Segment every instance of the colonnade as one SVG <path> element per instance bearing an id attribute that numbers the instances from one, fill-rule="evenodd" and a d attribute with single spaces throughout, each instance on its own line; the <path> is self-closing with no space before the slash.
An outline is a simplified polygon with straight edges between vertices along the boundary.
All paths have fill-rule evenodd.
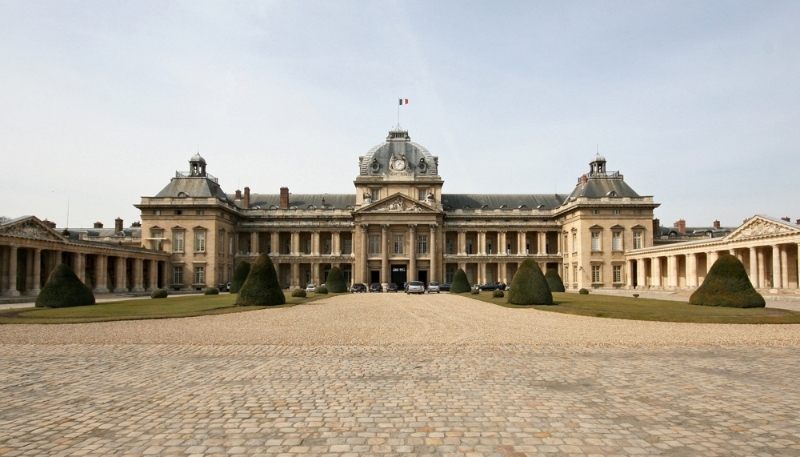
<path id="1" fill-rule="evenodd" d="M 449 230 L 445 231 L 446 245 L 445 253 L 452 255 L 475 255 L 479 256 L 490 255 L 502 256 L 507 255 L 558 255 L 561 251 L 561 240 L 556 230 L 541 230 L 533 231 L 527 230 L 483 229 L 475 230 L 464 228 L 463 229 Z"/>

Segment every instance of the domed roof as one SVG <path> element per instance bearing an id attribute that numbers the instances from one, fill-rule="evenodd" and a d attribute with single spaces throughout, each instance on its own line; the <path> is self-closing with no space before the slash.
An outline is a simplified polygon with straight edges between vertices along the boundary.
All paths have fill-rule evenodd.
<path id="1" fill-rule="evenodd" d="M 195 162 L 206 163 L 205 159 L 201 157 L 199 153 L 197 153 L 190 159 L 190 163 L 193 162 Z"/>
<path id="2" fill-rule="evenodd" d="M 383 175 L 392 169 L 391 161 L 399 159 L 403 162 L 400 166 L 413 176 L 421 176 L 438 177 L 438 158 L 434 156 L 424 147 L 411 141 L 407 131 L 397 130 L 391 130 L 386 140 L 370 149 L 360 162 L 360 176 L 378 176 Z"/>
<path id="3" fill-rule="evenodd" d="M 596 153 L 596 155 L 591 163 L 596 162 L 606 162 L 606 158 L 598 153 Z"/>

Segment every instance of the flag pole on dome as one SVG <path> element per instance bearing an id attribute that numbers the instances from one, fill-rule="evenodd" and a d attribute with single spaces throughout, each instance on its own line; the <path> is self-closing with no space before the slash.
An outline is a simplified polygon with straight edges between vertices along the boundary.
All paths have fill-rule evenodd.
<path id="1" fill-rule="evenodd" d="M 397 127 L 399 130 L 400 126 L 400 106 L 409 104 L 409 99 L 407 99 L 399 98 L 398 109 L 398 120 Z"/>

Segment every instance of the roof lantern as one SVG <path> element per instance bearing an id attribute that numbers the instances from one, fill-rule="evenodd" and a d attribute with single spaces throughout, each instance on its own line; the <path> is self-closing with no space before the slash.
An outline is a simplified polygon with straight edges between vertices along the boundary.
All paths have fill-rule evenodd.
<path id="1" fill-rule="evenodd" d="M 206 161 L 197 153 L 189 161 L 190 165 L 190 169 L 189 173 L 190 177 L 206 177 Z"/>

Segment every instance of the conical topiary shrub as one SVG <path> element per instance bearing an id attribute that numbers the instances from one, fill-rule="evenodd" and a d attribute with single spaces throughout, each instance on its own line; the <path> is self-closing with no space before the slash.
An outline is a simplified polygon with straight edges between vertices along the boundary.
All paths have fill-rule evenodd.
<path id="1" fill-rule="evenodd" d="M 264 253 L 259 256 L 253 265 L 247 278 L 238 293 L 236 305 L 243 306 L 271 306 L 284 304 L 286 300 L 278 280 L 277 273 L 269 256 Z"/>
<path id="2" fill-rule="evenodd" d="M 328 275 L 325 285 L 330 293 L 342 293 L 347 292 L 347 286 L 344 280 L 343 274 L 340 268 L 336 267 L 332 267 Z"/>
<path id="3" fill-rule="evenodd" d="M 36 299 L 35 304 L 36 307 L 48 307 L 52 308 L 69 307 L 91 305 L 95 304 L 95 298 L 91 289 L 84 285 L 73 271 L 68 265 L 61 263 L 56 266 L 42 289 Z"/>
<path id="4" fill-rule="evenodd" d="M 230 293 L 234 294 L 239 293 L 239 291 L 246 280 L 249 274 L 251 267 L 250 263 L 242 261 L 236 266 L 233 277 L 231 282 Z"/>
<path id="5" fill-rule="evenodd" d="M 552 294 L 538 264 L 531 259 L 526 259 L 522 264 L 514 276 L 510 288 L 508 299 L 508 303 L 520 305 L 552 305 L 553 301 Z"/>
<path id="6" fill-rule="evenodd" d="M 470 292 L 471 288 L 466 274 L 463 269 L 458 269 L 454 275 L 453 281 L 451 285 L 450 293 L 463 293 Z"/>
<path id="7" fill-rule="evenodd" d="M 703 283 L 690 297 L 690 303 L 695 305 L 746 308 L 765 307 L 765 299 L 753 287 L 742 263 L 734 255 L 726 254 L 719 257 L 710 269 Z"/>
<path id="8" fill-rule="evenodd" d="M 556 269 L 548 269 L 545 275 L 546 280 L 549 288 L 551 292 L 565 292 L 565 288 L 561 277 Z"/>

